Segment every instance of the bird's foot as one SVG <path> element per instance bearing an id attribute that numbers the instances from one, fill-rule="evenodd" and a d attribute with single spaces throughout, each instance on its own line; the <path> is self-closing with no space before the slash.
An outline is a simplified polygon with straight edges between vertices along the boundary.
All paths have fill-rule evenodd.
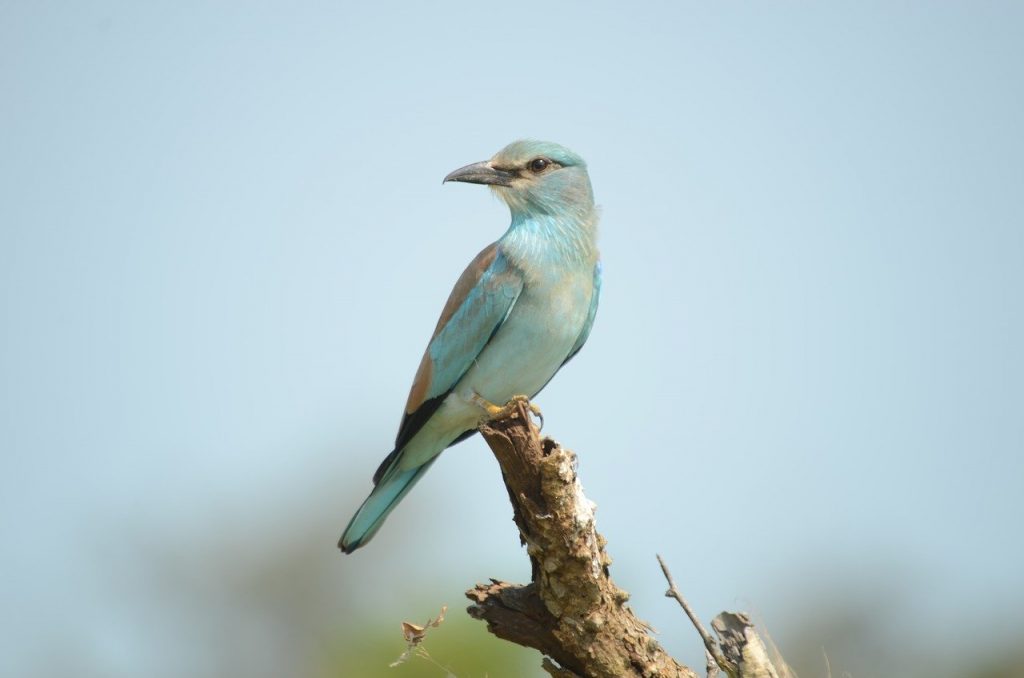
<path id="1" fill-rule="evenodd" d="M 525 404 L 532 414 L 538 418 L 540 422 L 539 428 L 543 428 L 544 419 L 543 414 L 540 408 L 529 400 L 528 396 L 522 395 L 514 395 L 503 407 L 490 402 L 478 394 L 474 392 L 472 398 L 473 402 L 486 412 L 486 420 L 493 420 L 507 416 L 513 412 L 517 404 L 521 402 Z"/>

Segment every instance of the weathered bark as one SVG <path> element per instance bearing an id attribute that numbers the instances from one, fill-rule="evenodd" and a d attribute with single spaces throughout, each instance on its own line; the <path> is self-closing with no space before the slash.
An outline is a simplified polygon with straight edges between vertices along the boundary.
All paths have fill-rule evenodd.
<path id="1" fill-rule="evenodd" d="M 694 672 L 672 659 L 649 633 L 650 628 L 627 607 L 628 594 L 615 586 L 608 573 L 611 560 L 604 550 L 606 541 L 596 530 L 593 503 L 586 498 L 576 475 L 576 456 L 549 438 L 542 439 L 530 416 L 529 404 L 520 398 L 510 404 L 510 413 L 489 423 L 480 430 L 500 464 L 521 538 L 532 564 L 532 583 L 521 586 L 493 580 L 488 584 L 480 584 L 466 594 L 474 603 L 467 609 L 473 617 L 487 621 L 488 629 L 496 636 L 540 651 L 546 656 L 542 667 L 557 678 L 585 677 L 615 678 L 630 677 L 697 677 Z"/>
<path id="2" fill-rule="evenodd" d="M 795 675 L 772 644 L 766 644 L 756 632 L 750 618 L 744 613 L 721 612 L 712 622 L 712 626 L 719 637 L 719 647 L 730 667 L 729 675 L 738 678 L 795 678 Z"/>

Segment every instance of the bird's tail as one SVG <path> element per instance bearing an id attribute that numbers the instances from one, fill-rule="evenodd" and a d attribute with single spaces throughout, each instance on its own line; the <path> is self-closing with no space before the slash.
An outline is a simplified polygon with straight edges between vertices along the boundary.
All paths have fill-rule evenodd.
<path id="1" fill-rule="evenodd" d="M 384 475 L 358 510 L 347 526 L 338 544 L 339 548 L 346 553 L 351 553 L 369 542 L 391 512 L 430 466 L 436 458 L 435 457 L 417 468 L 401 471 L 396 468 Z"/>

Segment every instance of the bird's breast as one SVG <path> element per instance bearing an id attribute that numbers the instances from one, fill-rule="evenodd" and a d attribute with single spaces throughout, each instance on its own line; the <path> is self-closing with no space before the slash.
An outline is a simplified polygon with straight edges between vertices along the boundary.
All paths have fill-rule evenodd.
<path id="1" fill-rule="evenodd" d="M 555 275 L 545 275 L 528 281 L 506 319 L 460 384 L 458 390 L 466 396 L 472 390 L 495 404 L 503 404 L 514 395 L 535 396 L 551 378 L 566 359 L 583 329 L 593 292 L 593 272 L 571 270 Z"/>

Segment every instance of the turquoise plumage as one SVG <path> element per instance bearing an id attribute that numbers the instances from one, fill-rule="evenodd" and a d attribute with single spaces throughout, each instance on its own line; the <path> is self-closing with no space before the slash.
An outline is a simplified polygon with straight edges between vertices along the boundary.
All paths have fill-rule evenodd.
<path id="1" fill-rule="evenodd" d="M 445 448 L 470 436 L 480 424 L 501 411 L 501 407 L 515 395 L 535 396 L 564 364 L 580 350 L 590 334 L 598 304 L 602 276 L 596 243 L 598 218 L 586 165 L 580 157 L 558 144 L 526 140 L 514 142 L 490 159 L 453 171 L 444 180 L 488 185 L 509 205 L 512 221 L 505 234 L 478 254 L 458 280 L 445 306 L 415 376 L 393 450 L 374 474 L 374 488 L 350 522 L 338 545 L 349 554 L 369 541 L 393 509 Z"/>

